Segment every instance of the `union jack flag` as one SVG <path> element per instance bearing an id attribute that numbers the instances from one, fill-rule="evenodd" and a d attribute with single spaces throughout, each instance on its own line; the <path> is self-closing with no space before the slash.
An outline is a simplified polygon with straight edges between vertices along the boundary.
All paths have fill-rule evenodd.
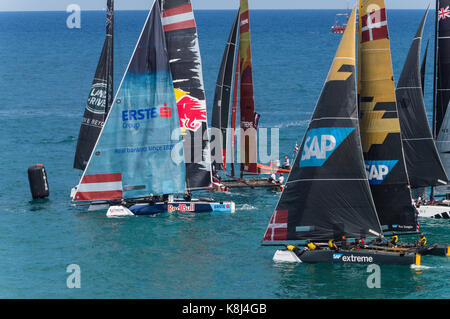
<path id="1" fill-rule="evenodd" d="M 438 13 L 438 20 L 440 21 L 441 19 L 444 20 L 447 18 L 450 18 L 450 12 L 449 7 L 448 5 L 445 9 L 443 8 L 440 9 Z"/>

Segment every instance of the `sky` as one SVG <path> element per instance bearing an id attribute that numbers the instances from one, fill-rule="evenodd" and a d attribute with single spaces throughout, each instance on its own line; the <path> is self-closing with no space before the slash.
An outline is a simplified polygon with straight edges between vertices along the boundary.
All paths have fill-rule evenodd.
<path id="1" fill-rule="evenodd" d="M 101 10 L 105 7 L 106 0 L 0 0 L 0 11 L 65 11 L 70 4 L 76 4 L 80 6 L 82 10 Z M 338 9 L 347 7 L 347 3 L 351 7 L 355 0 L 322 0 L 318 1 L 306 0 L 249 0 L 249 5 L 251 9 Z M 239 7 L 239 0 L 191 0 L 195 10 L 212 9 L 235 9 Z M 434 0 L 386 0 L 388 9 L 425 9 L 430 2 L 434 7 Z M 153 0 L 115 0 L 115 6 L 116 10 L 148 10 L 153 2 Z"/>

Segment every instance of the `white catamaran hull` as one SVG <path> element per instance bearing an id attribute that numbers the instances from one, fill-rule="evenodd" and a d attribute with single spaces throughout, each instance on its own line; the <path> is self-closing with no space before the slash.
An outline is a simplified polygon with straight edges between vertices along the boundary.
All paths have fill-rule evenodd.
<path id="1" fill-rule="evenodd" d="M 424 205 L 417 208 L 419 213 L 419 217 L 430 218 L 450 218 L 450 206 L 439 205 L 433 206 L 428 206 Z"/>

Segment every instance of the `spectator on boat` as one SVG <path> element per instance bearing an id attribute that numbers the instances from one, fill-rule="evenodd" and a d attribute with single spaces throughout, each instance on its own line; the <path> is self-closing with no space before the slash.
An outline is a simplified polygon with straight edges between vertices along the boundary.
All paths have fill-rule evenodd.
<path id="1" fill-rule="evenodd" d="M 421 232 L 419 239 L 417 241 L 417 245 L 420 247 L 424 247 L 426 245 L 427 241 L 427 240 L 424 234 L 422 233 Z"/>
<path id="2" fill-rule="evenodd" d="M 280 176 L 277 181 L 280 185 L 282 185 L 284 181 L 284 177 L 282 172 L 280 175 Z"/>
<path id="3" fill-rule="evenodd" d="M 331 238 L 328 242 L 328 247 L 329 245 L 330 250 L 338 250 L 338 248 L 334 240 L 332 239 Z"/>
<path id="4" fill-rule="evenodd" d="M 282 169 L 289 169 L 291 168 L 290 163 L 288 156 L 285 156 L 285 159 L 283 164 Z"/>

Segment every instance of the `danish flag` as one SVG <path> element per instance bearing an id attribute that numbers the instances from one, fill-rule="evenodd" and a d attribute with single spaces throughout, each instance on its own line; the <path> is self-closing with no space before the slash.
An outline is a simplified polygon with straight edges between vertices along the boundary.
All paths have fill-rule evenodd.
<path id="1" fill-rule="evenodd" d="M 361 27 L 362 43 L 370 41 L 388 38 L 388 32 L 386 12 L 384 8 L 380 10 L 376 10 L 368 14 L 361 19 L 362 25 Z"/>
<path id="2" fill-rule="evenodd" d="M 171 9 L 164 10 L 163 13 L 163 19 L 162 19 L 164 31 L 166 32 L 190 28 L 195 28 L 196 26 L 194 15 L 192 10 L 192 6 L 189 2 L 189 4 L 182 5 Z"/>
<path id="3" fill-rule="evenodd" d="M 267 229 L 263 241 L 282 241 L 287 240 L 287 230 L 288 214 L 288 210 L 278 210 L 280 211 L 275 211 L 271 219 Z"/>
<path id="4" fill-rule="evenodd" d="M 106 174 L 88 175 L 84 175 L 79 185 L 76 193 L 74 199 L 76 201 L 88 201 L 101 200 L 122 199 L 123 195 L 122 188 L 122 173 L 115 173 L 113 174 Z"/>

